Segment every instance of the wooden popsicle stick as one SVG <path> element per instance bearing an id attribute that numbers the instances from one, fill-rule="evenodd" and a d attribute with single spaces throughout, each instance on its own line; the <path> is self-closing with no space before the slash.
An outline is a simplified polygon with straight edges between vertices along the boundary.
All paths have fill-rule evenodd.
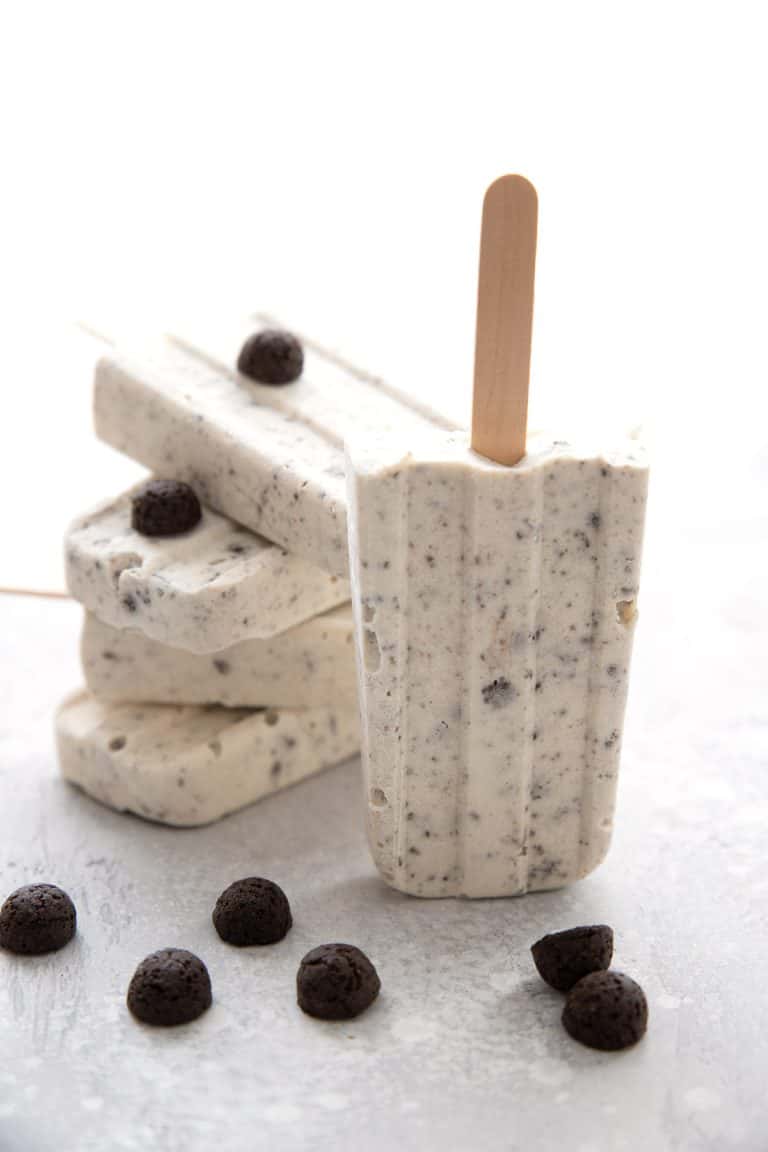
<path id="1" fill-rule="evenodd" d="M 505 465 L 515 465 L 525 454 L 537 228 L 537 195 L 533 186 L 521 175 L 505 175 L 490 185 L 484 199 L 480 253 L 472 425 L 472 449 L 488 458 Z"/>
<path id="2" fill-rule="evenodd" d="M 0 587 L 0 595 L 15 596 L 29 596 L 47 599 L 61 599 L 63 600 L 71 598 L 67 592 L 51 590 L 45 590 L 15 587 Z"/>

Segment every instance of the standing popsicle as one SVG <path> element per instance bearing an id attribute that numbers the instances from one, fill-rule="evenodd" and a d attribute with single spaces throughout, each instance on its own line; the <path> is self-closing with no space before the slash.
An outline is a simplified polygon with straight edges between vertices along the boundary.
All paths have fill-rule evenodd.
<path id="1" fill-rule="evenodd" d="M 508 175 L 492 185 L 485 198 L 482 230 L 472 437 L 425 428 L 348 440 L 350 556 L 360 684 L 369 840 L 376 865 L 388 883 L 418 896 L 502 896 L 563 885 L 584 876 L 600 863 L 609 847 L 637 596 L 648 471 L 640 445 L 629 439 L 599 453 L 542 435 L 527 445 L 525 436 L 537 217 L 536 192 L 524 178 Z"/>

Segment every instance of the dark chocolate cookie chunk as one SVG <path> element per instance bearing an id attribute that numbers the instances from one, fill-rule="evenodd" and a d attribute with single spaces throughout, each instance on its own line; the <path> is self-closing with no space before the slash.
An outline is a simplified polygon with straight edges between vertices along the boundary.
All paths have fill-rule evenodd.
<path id="1" fill-rule="evenodd" d="M 299 378 L 303 370 L 304 356 L 302 347 L 298 340 L 289 332 L 278 330 L 264 330 L 248 338 L 242 348 L 237 363 L 237 368 L 241 373 L 258 382 L 271 385 L 283 385 L 293 382 Z"/>
<path id="2" fill-rule="evenodd" d="M 0 910 L 0 946 L 14 953 L 32 955 L 46 953 L 60 949 L 74 937 L 76 930 L 76 909 L 70 897 L 61 889 L 54 885 L 39 883 L 19 888 L 8 897 Z"/>
<path id="3" fill-rule="evenodd" d="M 634 980 L 617 971 L 599 971 L 586 976 L 573 987 L 567 997 L 562 1017 L 563 1024 L 572 1037 L 583 1044 L 597 1049 L 611 1051 L 629 1047 L 641 1039 L 647 1030 L 648 1010 L 646 998 L 642 989 Z"/>
<path id="4" fill-rule="evenodd" d="M 535 943 L 531 949 L 535 965 L 543 980 L 559 991 L 567 992 L 583 977 L 593 972 L 608 969 L 613 955 L 613 930 L 605 924 L 579 927 L 547 935 Z"/>
<path id="5" fill-rule="evenodd" d="M 289 903 L 282 889 L 270 880 L 256 877 L 251 877 L 234 882 L 218 898 L 213 913 L 213 922 L 220 937 L 225 941 L 236 946 L 265 945 L 272 944 L 284 938 L 293 923 Z"/>
<path id="6" fill-rule="evenodd" d="M 347 1019 L 357 1016 L 375 1000 L 380 990 L 380 981 L 374 966 L 363 952 L 351 945 L 336 943 L 316 947 L 302 959 L 297 976 L 297 997 L 299 1006 L 309 1015 L 328 1020 Z"/>
<path id="7" fill-rule="evenodd" d="M 132 527 L 140 534 L 151 537 L 163 537 L 179 535 L 192 529 L 200 522 L 202 515 L 201 505 L 195 492 L 187 483 L 171 480 L 153 480 L 144 485 L 132 498 Z"/>
<path id="8" fill-rule="evenodd" d="M 185 949 L 167 948 L 151 953 L 138 965 L 128 989 L 127 1004 L 130 1011 L 138 1019 L 151 1025 L 168 1026 L 190 1022 L 202 1015 L 212 1003 L 211 981 L 205 964 L 195 955 Z"/>

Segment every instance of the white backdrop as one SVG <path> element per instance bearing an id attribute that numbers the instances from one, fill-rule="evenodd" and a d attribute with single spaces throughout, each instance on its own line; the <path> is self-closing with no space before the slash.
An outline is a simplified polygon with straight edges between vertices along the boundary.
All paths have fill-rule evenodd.
<path id="1" fill-rule="evenodd" d="M 4 525 L 0 584 L 58 581 L 58 537 L 67 519 L 136 473 L 91 440 L 87 408 L 91 350 L 78 343 L 63 322 L 82 317 L 111 328 L 164 327 L 180 314 L 260 306 L 273 311 L 399 383 L 466 418 L 469 410 L 480 205 L 486 183 L 503 171 L 522 171 L 538 186 L 541 207 L 530 419 L 568 432 L 578 422 L 651 426 L 656 440 L 656 476 L 680 494 L 679 512 L 705 520 L 708 501 L 738 501 L 745 459 L 766 446 L 766 290 L 768 246 L 765 122 L 768 92 L 759 4 L 453 3 L 106 3 L 9 6 L 0 34 L 0 109 L 4 174 L 0 179 L 0 290 L 2 294 L 0 486 Z"/>
<path id="2" fill-rule="evenodd" d="M 765 1049 L 765 788 L 768 741 L 765 695 L 768 546 L 768 222 L 768 73 L 761 1 L 587 0 L 267 3 L 0 1 L 0 586 L 61 587 L 60 542 L 66 521 L 140 472 L 92 438 L 88 397 L 95 346 L 69 324 L 79 318 L 116 331 L 170 326 L 179 315 L 264 307 L 460 417 L 469 416 L 480 207 L 485 186 L 502 171 L 522 171 L 537 185 L 541 205 L 530 421 L 567 435 L 580 423 L 614 429 L 645 423 L 655 447 L 616 849 L 593 886 L 518 910 L 397 904 L 367 885 L 348 815 L 358 793 L 352 774 L 338 773 L 190 840 L 118 818 L 54 786 L 49 711 L 76 677 L 75 607 L 4 597 L 0 668 L 3 855 L 18 883 L 34 861 L 83 892 L 84 935 L 67 971 L 41 964 L 31 985 L 12 974 L 0 1019 L 11 1057 L 0 1117 L 62 1148 L 70 1131 L 149 1150 L 160 1129 L 166 1146 L 234 1148 L 239 1126 L 276 1146 L 364 1146 L 393 1125 L 403 1152 L 428 1132 L 448 1150 L 471 1132 L 479 1147 L 611 1147 L 766 1148 L 757 1087 Z M 226 962 L 200 1045 L 169 1036 L 154 1057 L 120 1005 L 132 960 L 176 930 L 204 956 L 211 925 L 198 918 L 200 895 L 255 857 L 297 876 L 296 948 L 326 931 L 383 949 L 384 1012 L 335 1055 L 285 998 L 283 960 L 266 958 L 255 997 L 248 957 Z M 617 925 L 621 962 L 647 986 L 653 1024 L 646 1043 L 618 1062 L 562 1057 L 523 969 L 527 943 L 542 931 L 599 917 Z"/>

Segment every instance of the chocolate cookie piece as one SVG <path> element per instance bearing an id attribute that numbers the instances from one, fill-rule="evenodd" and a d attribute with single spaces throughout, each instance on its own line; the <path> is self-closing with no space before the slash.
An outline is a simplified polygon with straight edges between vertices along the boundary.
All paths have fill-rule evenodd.
<path id="1" fill-rule="evenodd" d="M 281 888 L 270 880 L 257 877 L 249 877 L 233 883 L 218 897 L 212 916 L 213 922 L 221 939 L 238 947 L 273 944 L 284 938 L 293 923 L 288 900 Z"/>
<path id="2" fill-rule="evenodd" d="M 567 997 L 562 1017 L 563 1025 L 572 1037 L 581 1043 L 594 1048 L 608 1051 L 626 1048 L 640 1040 L 647 1030 L 648 1008 L 645 995 L 640 985 L 624 974 L 614 971 L 599 971 L 586 976 L 573 987 Z"/>
<path id="3" fill-rule="evenodd" d="M 61 889 L 54 885 L 39 883 L 19 888 L 8 897 L 0 910 L 0 946 L 17 954 L 36 955 L 58 950 L 68 943 L 76 934 L 76 909 L 70 897 Z"/>
<path id="4" fill-rule="evenodd" d="M 577 982 L 590 973 L 609 968 L 613 953 L 613 931 L 607 924 L 579 927 L 546 935 L 535 943 L 531 949 L 535 965 L 543 980 L 559 991 L 568 992 Z"/>
<path id="5" fill-rule="evenodd" d="M 132 498 L 132 527 L 141 534 L 150 537 L 165 537 L 178 535 L 191 530 L 201 521 L 202 511 L 198 497 L 192 488 L 184 482 L 160 479 L 149 481 Z"/>
<path id="6" fill-rule="evenodd" d="M 287 331 L 267 329 L 253 335 L 246 340 L 238 357 L 237 368 L 241 373 L 262 384 L 275 385 L 283 385 L 293 382 L 299 378 L 303 369 L 304 358 L 302 346 L 296 338 Z"/>
<path id="7" fill-rule="evenodd" d="M 167 948 L 148 955 L 138 966 L 130 983 L 127 996 L 127 1007 L 137 1019 L 152 1025 L 169 1026 L 190 1022 L 203 1014 L 212 1003 L 211 981 L 205 964 L 195 955 L 185 949 Z"/>
<path id="8" fill-rule="evenodd" d="M 297 976 L 297 1002 L 305 1013 L 322 1019 L 335 1020 L 354 1018 L 376 999 L 380 989 L 380 980 L 374 967 L 365 954 L 356 947 L 339 942 L 317 947 L 308 953 L 301 962 Z"/>

